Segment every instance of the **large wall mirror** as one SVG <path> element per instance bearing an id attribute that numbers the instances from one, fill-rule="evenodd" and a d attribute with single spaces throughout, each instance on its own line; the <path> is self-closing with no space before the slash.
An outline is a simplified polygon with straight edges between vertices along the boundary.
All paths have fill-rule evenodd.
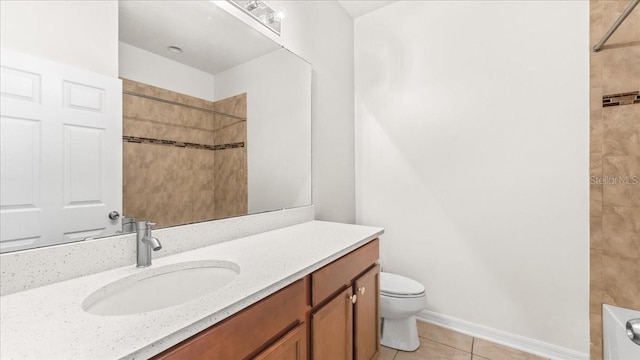
<path id="1" fill-rule="evenodd" d="M 103 144 L 102 130 L 84 124 L 62 125 L 62 131 L 38 132 L 40 121 L 12 115 L 13 102 L 24 101 L 24 84 L 37 81 L 25 75 L 35 73 L 20 70 L 3 56 L 2 99 L 8 110 L 2 113 L 2 238 L 0 250 L 6 252 L 112 235 L 133 230 L 128 223 L 131 218 L 154 221 L 160 228 L 302 206 L 311 205 L 311 65 L 210 1 L 119 1 L 119 26 L 118 73 L 121 80 L 121 132 L 115 145 Z M 101 86 L 86 86 L 74 81 L 66 81 L 60 97 L 76 95 L 77 100 L 61 101 L 80 111 L 96 104 L 98 110 L 110 101 L 109 94 L 100 97 Z M 59 188 L 61 202 L 53 207 L 64 211 L 74 198 L 73 229 L 48 232 L 39 223 L 65 223 L 55 211 L 42 211 L 41 198 Z M 93 155 L 107 163 L 109 156 L 116 156 L 115 180 L 99 178 Z M 48 161 L 46 147 L 51 141 L 61 144 L 61 157 Z M 106 206 L 91 193 L 108 193 L 122 201 Z M 45 171 L 60 173 L 60 187 L 52 186 L 52 176 L 45 177 Z M 44 95 L 47 77 L 41 76 L 42 90 Z M 42 162 L 49 163 L 44 171 L 36 168 Z M 62 140 L 52 140 L 55 134 L 62 136 Z M 33 234 L 24 229 L 31 226 Z"/>

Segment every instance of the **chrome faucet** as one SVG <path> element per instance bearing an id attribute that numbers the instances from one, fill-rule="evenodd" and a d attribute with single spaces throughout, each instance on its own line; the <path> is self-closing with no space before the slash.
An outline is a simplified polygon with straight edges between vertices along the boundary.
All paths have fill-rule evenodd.
<path id="1" fill-rule="evenodd" d="M 136 231 L 136 219 L 132 217 L 123 217 L 122 220 L 122 230 L 119 232 L 123 234 L 131 233 Z"/>
<path id="2" fill-rule="evenodd" d="M 157 224 L 147 221 L 136 221 L 137 243 L 137 267 L 149 267 L 152 263 L 152 259 L 151 250 L 156 251 L 160 250 L 162 246 L 159 240 L 151 235 L 152 227 Z"/>

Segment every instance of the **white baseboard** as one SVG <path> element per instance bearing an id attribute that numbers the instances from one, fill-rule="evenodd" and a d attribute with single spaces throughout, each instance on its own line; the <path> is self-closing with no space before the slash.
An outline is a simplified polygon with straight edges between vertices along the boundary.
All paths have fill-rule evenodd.
<path id="1" fill-rule="evenodd" d="M 416 316 L 418 320 L 427 322 L 452 330 L 495 343 L 510 347 L 553 360 L 589 360 L 589 354 L 583 353 L 570 349 L 514 334 L 444 315 L 424 310 Z"/>

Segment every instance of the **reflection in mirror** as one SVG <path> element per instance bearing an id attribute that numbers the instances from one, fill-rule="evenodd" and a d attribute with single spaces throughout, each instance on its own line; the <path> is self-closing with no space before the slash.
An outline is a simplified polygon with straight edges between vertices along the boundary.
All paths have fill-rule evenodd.
<path id="1" fill-rule="evenodd" d="M 256 0 L 228 0 L 234 5 L 251 16 L 261 24 L 278 35 L 281 33 L 281 23 L 285 16 L 283 10 L 276 10 L 264 1 Z"/>
<path id="2" fill-rule="evenodd" d="M 18 232 L 6 231 L 5 213 L 3 212 L 2 252 L 112 235 L 130 229 L 126 224 L 134 218 L 158 223 L 158 228 L 287 208 L 311 205 L 311 141 L 310 102 L 311 101 L 311 65 L 270 40 L 210 1 L 119 1 L 119 77 L 122 79 L 122 88 L 108 88 L 106 84 L 83 84 L 79 81 L 69 83 L 83 85 L 67 91 L 72 94 L 74 90 L 80 105 L 92 105 L 90 94 L 96 94 L 109 111 L 117 103 L 109 97 L 120 92 L 121 105 L 115 109 L 118 120 L 122 111 L 122 128 L 116 145 L 106 145 L 97 130 L 71 133 L 77 139 L 76 175 L 85 175 L 83 183 L 96 193 L 112 192 L 122 201 L 112 206 L 95 200 L 97 211 L 92 215 L 82 212 L 90 202 L 78 197 L 80 215 L 75 218 L 73 231 L 51 234 L 43 232 L 39 238 L 47 240 L 21 243 L 14 241 Z M 24 166 L 6 160 L 4 154 L 25 152 L 25 145 L 6 152 L 6 147 L 17 142 L 5 141 L 5 126 L 28 135 L 21 124 L 6 121 L 3 109 L 3 170 L 11 168 L 11 181 L 2 178 L 2 209 L 14 206 L 5 202 L 6 196 L 13 190 L 4 185 L 19 186 Z M 118 164 L 117 170 L 107 171 L 95 164 L 96 159 Z M 98 179 L 91 172 L 115 175 L 115 180 Z M 59 165 L 54 171 L 65 172 L 64 158 L 52 162 Z M 83 94 L 75 90 L 108 89 L 107 93 L 89 91 Z M 109 219 L 108 214 L 117 210 L 120 219 Z M 58 214 L 44 220 L 49 223 L 57 223 Z M 74 110 L 94 114 L 78 105 Z M 87 192 L 74 194 L 98 198 Z M 45 142 L 52 142 L 47 133 Z"/>
<path id="3" fill-rule="evenodd" d="M 123 110 L 124 114 L 124 212 L 126 216 L 141 219 L 152 219 L 160 226 L 169 226 L 310 204 L 310 68 L 308 64 L 211 3 L 204 1 L 166 1 L 157 3 L 126 1 L 120 3 L 120 75 L 124 80 Z M 192 27 L 199 31 L 184 31 Z"/>
<path id="4" fill-rule="evenodd" d="M 123 79 L 123 201 L 124 213 L 128 218 L 151 219 L 160 227 L 164 227 L 214 219 L 248 214 L 247 203 L 246 93 L 218 101 L 207 101 L 137 82 Z"/>

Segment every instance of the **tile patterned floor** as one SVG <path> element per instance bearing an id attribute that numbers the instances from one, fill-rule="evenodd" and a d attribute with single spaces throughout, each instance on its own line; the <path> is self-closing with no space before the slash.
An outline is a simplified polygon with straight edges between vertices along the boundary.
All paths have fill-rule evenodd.
<path id="1" fill-rule="evenodd" d="M 378 360 L 545 360 L 545 358 L 527 353 L 522 351 L 496 344 L 482 339 L 476 338 L 450 330 L 426 322 L 418 321 L 418 331 L 420 338 L 420 348 L 414 352 L 405 352 L 383 347 Z"/>

